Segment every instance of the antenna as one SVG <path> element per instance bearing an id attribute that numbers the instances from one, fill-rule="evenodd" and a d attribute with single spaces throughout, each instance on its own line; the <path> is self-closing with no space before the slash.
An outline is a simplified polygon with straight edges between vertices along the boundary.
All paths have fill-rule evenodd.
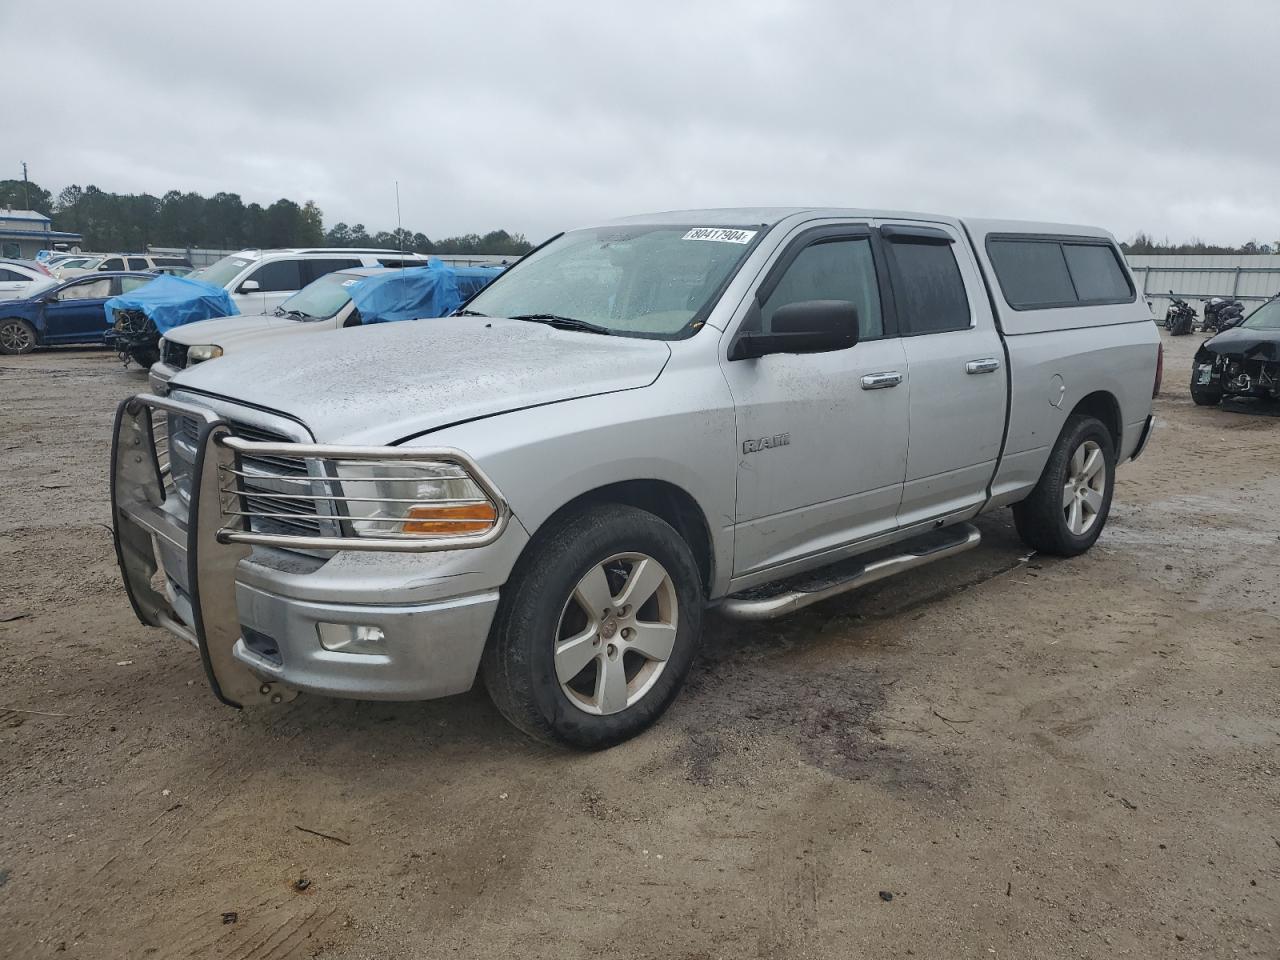
<path id="1" fill-rule="evenodd" d="M 405 298 L 405 280 L 403 272 L 405 268 L 404 234 L 401 217 L 400 198 L 399 184 L 398 179 L 394 181 L 395 185 L 396 210 L 397 218 L 397 235 L 401 256 L 400 262 L 401 278 L 401 287 L 402 305 Z"/>

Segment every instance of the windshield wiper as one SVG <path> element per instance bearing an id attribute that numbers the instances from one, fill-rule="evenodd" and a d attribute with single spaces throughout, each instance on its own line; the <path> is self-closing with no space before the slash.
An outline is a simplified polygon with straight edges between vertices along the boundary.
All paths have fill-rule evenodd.
<path id="1" fill-rule="evenodd" d="M 573 330 L 608 335 L 612 335 L 613 331 L 605 327 L 592 323 L 574 318 L 548 313 L 537 313 L 533 314 L 515 315 L 509 319 L 543 323 L 558 329 Z"/>
<path id="2" fill-rule="evenodd" d="M 489 316 L 480 312 L 467 309 L 459 309 L 452 314 L 455 316 L 463 316 L 486 317 Z"/>

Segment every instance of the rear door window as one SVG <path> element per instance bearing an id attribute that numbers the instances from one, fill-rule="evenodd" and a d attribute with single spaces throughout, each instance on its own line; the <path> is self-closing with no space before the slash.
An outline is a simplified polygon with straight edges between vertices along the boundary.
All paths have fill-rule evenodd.
<path id="1" fill-rule="evenodd" d="M 128 268 L 131 270 L 136 270 L 140 271 L 149 269 L 148 261 L 144 258 L 138 257 L 130 257 L 128 260 Z"/>
<path id="2" fill-rule="evenodd" d="M 151 282 L 152 277 L 119 277 L 120 289 L 121 293 L 128 293 Z"/>
<path id="3" fill-rule="evenodd" d="M 271 262 L 263 265 L 245 280 L 256 280 L 259 285 L 259 292 L 271 292 L 296 291 L 303 286 L 298 260 L 285 259 Z"/>
<path id="4" fill-rule="evenodd" d="M 321 277 L 337 271 L 362 267 L 361 260 L 354 258 L 324 258 L 302 260 L 303 286 Z"/>
<path id="5" fill-rule="evenodd" d="M 972 324 L 972 316 L 962 277 L 952 249 L 952 243 L 939 231 L 936 237 L 931 231 L 928 237 L 901 235 L 890 238 L 890 270 L 901 329 L 904 335 L 927 334 L 969 329 Z"/>

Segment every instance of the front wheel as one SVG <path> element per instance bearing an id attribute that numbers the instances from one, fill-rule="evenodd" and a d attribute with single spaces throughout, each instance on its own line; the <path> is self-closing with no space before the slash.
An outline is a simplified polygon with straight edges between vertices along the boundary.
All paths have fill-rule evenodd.
<path id="1" fill-rule="evenodd" d="M 1075 556 L 1088 550 L 1098 538 L 1107 520 L 1113 492 L 1116 463 L 1115 442 L 1106 427 L 1097 418 L 1074 414 L 1067 420 L 1036 487 L 1028 498 L 1013 507 L 1016 528 L 1022 540 L 1037 551 L 1060 556 Z"/>
<path id="2" fill-rule="evenodd" d="M 34 350 L 37 345 L 37 336 L 35 330 L 29 322 L 19 318 L 8 318 L 0 321 L 0 354 L 9 355 L 16 355 L 29 353 Z"/>
<path id="3" fill-rule="evenodd" d="M 150 344 L 138 345 L 130 348 L 127 355 L 144 370 L 149 370 L 152 365 L 159 361 L 160 357 L 158 347 Z"/>
<path id="4" fill-rule="evenodd" d="M 698 568 L 688 544 L 672 527 L 653 514 L 625 505 L 600 504 L 556 522 L 534 540 L 505 589 L 481 666 L 484 683 L 497 709 L 518 728 L 539 739 L 587 749 L 610 747 L 639 733 L 657 720 L 675 698 L 692 664 L 700 634 L 704 595 Z"/>

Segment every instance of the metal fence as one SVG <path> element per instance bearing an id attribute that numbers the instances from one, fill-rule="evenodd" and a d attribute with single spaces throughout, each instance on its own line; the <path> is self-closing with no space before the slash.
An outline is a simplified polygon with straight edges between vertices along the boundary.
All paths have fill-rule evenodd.
<path id="1" fill-rule="evenodd" d="M 1280 255 L 1129 255 L 1127 260 L 1142 293 L 1152 304 L 1153 315 L 1163 317 L 1169 303 L 1169 292 L 1188 301 L 1202 313 L 1204 301 L 1214 297 L 1238 299 L 1244 303 L 1247 312 L 1280 292 Z"/>

